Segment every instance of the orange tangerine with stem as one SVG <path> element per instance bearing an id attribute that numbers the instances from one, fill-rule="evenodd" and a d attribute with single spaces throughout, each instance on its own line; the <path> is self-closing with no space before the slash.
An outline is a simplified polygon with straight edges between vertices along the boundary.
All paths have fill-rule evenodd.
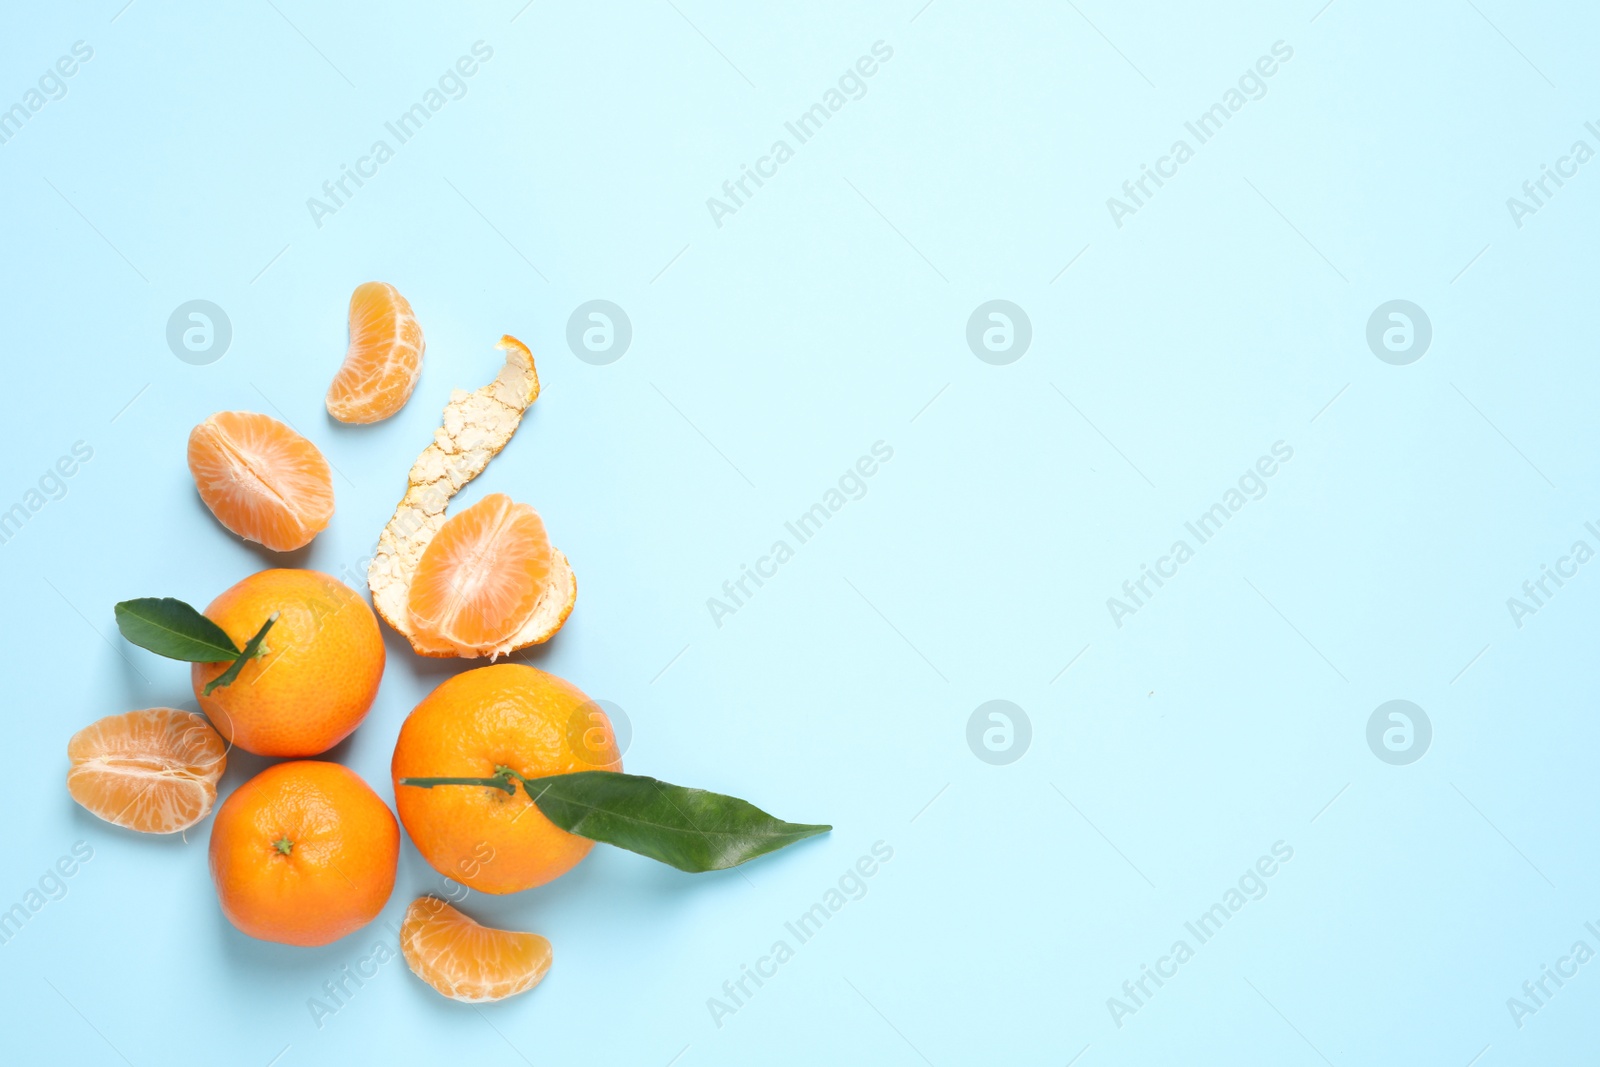
<path id="1" fill-rule="evenodd" d="M 325 945 L 373 921 L 389 898 L 396 878 L 400 831 L 389 808 L 357 774 L 338 764 L 304 759 L 271 766 L 235 790 L 221 806 L 213 823 L 208 863 L 224 914 L 238 929 L 255 938 L 301 946 Z"/>
<path id="2" fill-rule="evenodd" d="M 216 598 L 204 613 L 242 647 L 274 613 L 279 617 L 265 637 L 264 654 L 247 661 L 234 681 L 205 694 L 205 686 L 231 666 L 224 662 L 192 664 L 191 678 L 198 703 L 225 738 L 247 751 L 262 755 L 300 757 L 321 754 L 353 732 L 370 710 L 382 678 L 386 654 L 376 617 L 358 593 L 328 575 L 308 570 L 273 568 L 248 576 Z"/>
<path id="3" fill-rule="evenodd" d="M 459 778 L 491 779 L 505 768 L 527 778 L 584 771 L 620 771 L 623 764 L 606 714 L 576 686 L 553 675 L 523 664 L 498 664 L 464 672 L 442 683 L 413 710 L 402 725 L 391 764 L 398 814 L 417 849 L 437 871 L 473 889 L 500 895 L 548 883 L 572 868 L 588 854 L 594 842 L 561 829 L 545 817 L 523 789 L 506 790 L 479 784 L 430 789 L 401 784 L 401 779 Z"/>

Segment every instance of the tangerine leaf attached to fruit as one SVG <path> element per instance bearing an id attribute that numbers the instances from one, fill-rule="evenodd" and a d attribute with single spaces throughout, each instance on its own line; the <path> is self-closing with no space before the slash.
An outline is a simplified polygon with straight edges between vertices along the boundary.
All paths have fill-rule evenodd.
<path id="1" fill-rule="evenodd" d="M 742 799 L 695 788 L 681 787 L 646 776 L 600 771 L 586 771 L 524 780 L 530 797 L 549 820 L 568 832 L 630 850 L 691 873 L 726 869 L 832 829 L 829 825 L 789 823 L 774 817 Z"/>
<path id="2" fill-rule="evenodd" d="M 114 609 L 117 625 L 123 636 L 132 643 L 164 657 L 189 662 L 226 662 L 238 658 L 242 651 L 222 628 L 188 604 L 173 598 L 141 598 L 117 603 Z"/>
<path id="3" fill-rule="evenodd" d="M 608 771 L 585 771 L 529 778 L 503 766 L 493 778 L 398 778 L 398 785 L 426 787 L 478 784 L 513 792 L 518 780 L 540 811 L 553 824 L 571 834 L 630 850 L 692 874 L 729 868 L 832 829 L 831 825 L 790 823 L 774 817 L 742 799 L 695 788 L 682 787 L 644 776 Z"/>

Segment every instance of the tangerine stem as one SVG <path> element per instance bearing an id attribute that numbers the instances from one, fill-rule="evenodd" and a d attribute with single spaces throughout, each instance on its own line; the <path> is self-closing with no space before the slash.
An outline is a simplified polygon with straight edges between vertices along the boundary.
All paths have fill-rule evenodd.
<path id="1" fill-rule="evenodd" d="M 538 799 L 533 790 L 533 783 L 538 779 L 532 779 L 520 773 L 509 767 L 501 765 L 496 768 L 498 775 L 508 781 L 514 779 L 522 784 L 524 791 L 530 799 L 537 804 Z M 514 785 L 507 791 L 514 792 Z"/>
<path id="2" fill-rule="evenodd" d="M 280 612 L 273 612 L 253 637 L 248 641 L 240 654 L 224 672 L 206 684 L 202 692 L 203 696 L 208 696 L 217 688 L 232 684 L 238 677 L 246 663 L 265 654 L 264 640 L 268 632 L 280 617 Z"/>
<path id="3" fill-rule="evenodd" d="M 398 784 L 427 788 L 442 785 L 472 785 L 485 786 L 500 789 L 508 793 L 515 793 L 515 786 L 504 773 L 491 778 L 456 777 L 400 778 Z"/>

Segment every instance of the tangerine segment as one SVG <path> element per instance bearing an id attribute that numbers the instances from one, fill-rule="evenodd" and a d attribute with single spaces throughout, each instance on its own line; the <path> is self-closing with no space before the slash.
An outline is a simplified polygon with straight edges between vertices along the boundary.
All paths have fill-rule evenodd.
<path id="1" fill-rule="evenodd" d="M 129 829 L 149 833 L 173 833 L 189 828 L 207 816 L 216 802 L 216 785 L 226 767 L 226 745 L 201 715 L 170 708 L 155 708 L 108 716 L 78 731 L 69 741 L 68 755 L 72 765 L 67 777 L 68 790 L 74 800 L 101 819 Z"/>
<path id="2" fill-rule="evenodd" d="M 233 533 L 279 552 L 302 548 L 328 525 L 335 507 L 330 467 L 316 446 L 284 424 L 268 416 L 249 412 L 218 412 L 194 428 L 188 441 L 188 464 L 202 500 L 222 524 Z"/>
<path id="3" fill-rule="evenodd" d="M 447 520 L 424 551 L 412 581 L 409 600 L 411 622 L 417 639 L 430 646 L 445 645 L 462 657 L 505 654 L 550 587 L 554 556 L 542 521 L 534 509 L 497 492 Z"/>
<path id="4" fill-rule="evenodd" d="M 522 664 L 503 663 L 467 671 L 446 680 L 414 708 L 401 727 L 391 765 L 398 813 L 418 852 L 440 873 L 480 892 L 506 894 L 547 883 L 568 871 L 588 854 L 594 842 L 562 830 L 545 817 L 520 786 L 511 794 L 489 786 L 442 785 L 429 788 L 399 784 L 402 778 L 456 777 L 491 778 L 503 766 L 529 778 L 591 770 L 620 771 L 623 763 L 610 724 L 598 706 L 577 687 L 556 676 Z"/>
<path id="5" fill-rule="evenodd" d="M 345 423 L 368 424 L 393 416 L 407 402 L 419 378 L 425 345 L 422 331 L 409 304 L 393 285 L 370 281 L 358 286 L 352 294 L 349 307 L 349 344 L 343 364 L 333 380 L 324 403 L 332 416 Z"/>
<path id="6" fill-rule="evenodd" d="M 259 939 L 301 946 L 325 945 L 364 926 L 377 916 L 393 891 L 399 851 L 399 830 L 391 810 L 359 776 L 339 764 L 306 760 L 273 765 L 234 791 L 220 808 L 213 824 L 208 861 L 224 915 L 242 932 Z"/>
<path id="7" fill-rule="evenodd" d="M 468 1003 L 493 1002 L 524 992 L 538 984 L 548 971 L 553 958 L 550 942 L 538 934 L 501 930 L 483 926 L 441 899 L 425 895 L 411 903 L 401 926 L 400 941 L 403 954 L 411 970 L 432 988 L 450 999 Z"/>

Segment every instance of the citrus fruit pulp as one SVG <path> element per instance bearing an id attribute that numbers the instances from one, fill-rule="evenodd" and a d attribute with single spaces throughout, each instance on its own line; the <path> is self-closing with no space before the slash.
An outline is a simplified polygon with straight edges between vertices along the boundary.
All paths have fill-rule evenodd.
<path id="1" fill-rule="evenodd" d="M 409 303 L 392 284 L 369 281 L 358 286 L 352 294 L 348 313 L 349 343 L 344 361 L 332 382 L 325 400 L 327 411 L 340 422 L 362 424 L 377 422 L 396 414 L 408 400 L 418 380 L 425 346 L 422 332 Z"/>
<path id="2" fill-rule="evenodd" d="M 400 941 L 403 955 L 414 974 L 449 999 L 471 1003 L 497 1001 L 533 988 L 546 975 L 553 957 L 549 941 L 538 934 L 500 930 L 481 925 L 438 897 L 421 897 L 411 904 L 401 925 Z"/>
<path id="3" fill-rule="evenodd" d="M 408 606 L 416 639 L 431 648 L 442 648 L 462 656 L 502 655 L 510 650 L 550 589 L 554 555 L 539 515 L 529 505 L 514 503 L 503 494 L 493 494 L 448 519 L 425 549 L 412 582 Z"/>
<path id="4" fill-rule="evenodd" d="M 316 446 L 286 425 L 264 414 L 231 411 L 215 413 L 193 429 L 188 440 L 188 464 L 201 498 L 222 525 L 235 534 L 280 552 L 302 548 L 327 526 L 335 509 L 330 467 Z"/>
<path id="5" fill-rule="evenodd" d="M 68 755 L 72 765 L 67 777 L 68 790 L 73 799 L 101 819 L 140 832 L 166 834 L 188 829 L 211 812 L 216 800 L 216 785 L 226 767 L 226 745 L 201 715 L 170 708 L 155 708 L 107 716 L 75 733 L 68 743 Z"/>

